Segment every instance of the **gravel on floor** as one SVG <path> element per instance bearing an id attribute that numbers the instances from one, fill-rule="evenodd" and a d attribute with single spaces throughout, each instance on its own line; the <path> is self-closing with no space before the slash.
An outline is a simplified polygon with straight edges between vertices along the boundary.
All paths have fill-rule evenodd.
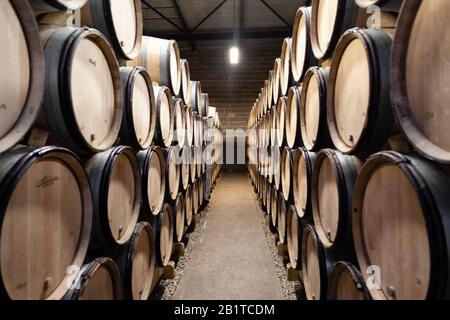
<path id="1" fill-rule="evenodd" d="M 254 192 L 255 196 L 255 202 L 259 209 L 260 215 L 261 227 L 263 228 L 273 261 L 276 268 L 278 277 L 280 281 L 284 298 L 287 300 L 304 300 L 304 292 L 303 287 L 300 281 L 288 281 L 288 272 L 286 267 L 289 259 L 286 257 L 281 257 L 278 253 L 278 249 L 277 244 L 278 236 L 272 232 L 266 222 L 265 212 L 262 209 L 258 197 Z M 253 187 L 250 180 L 250 186 L 253 192 Z"/>

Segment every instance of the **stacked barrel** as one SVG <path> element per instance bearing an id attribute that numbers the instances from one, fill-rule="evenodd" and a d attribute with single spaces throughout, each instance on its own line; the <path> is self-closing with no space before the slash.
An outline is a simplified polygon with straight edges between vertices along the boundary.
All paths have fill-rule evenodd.
<path id="1" fill-rule="evenodd" d="M 211 188 L 220 172 L 214 153 L 220 154 L 220 120 L 217 113 L 209 114 L 209 101 L 195 96 L 208 97 L 198 89 L 201 83 L 191 81 L 188 62 L 181 59 L 176 41 L 142 36 L 142 14 L 140 1 L 66 0 L 7 0 L 0 3 L 2 34 L 2 74 L 0 78 L 0 201 L 1 205 L 0 268 L 0 299 L 147 299 L 151 292 L 155 269 L 167 266 L 173 255 L 173 243 L 185 241 L 187 231 L 193 224 L 193 216 L 205 208 L 210 198 Z"/>
<path id="2" fill-rule="evenodd" d="M 273 74 L 280 77 L 272 82 L 272 88 L 264 87 L 250 112 L 248 150 L 250 175 L 263 207 L 270 216 L 270 225 L 277 231 L 279 242 L 286 245 L 291 268 L 299 270 L 308 299 L 378 299 L 383 300 L 424 299 L 450 299 L 450 222 L 449 179 L 450 147 L 448 94 L 448 41 L 439 36 L 450 30 L 446 21 L 450 5 L 447 1 L 395 0 L 387 1 L 339 0 L 335 1 L 313 0 L 312 7 L 302 7 L 297 12 L 292 38 L 284 39 L 280 58 L 276 59 Z"/>

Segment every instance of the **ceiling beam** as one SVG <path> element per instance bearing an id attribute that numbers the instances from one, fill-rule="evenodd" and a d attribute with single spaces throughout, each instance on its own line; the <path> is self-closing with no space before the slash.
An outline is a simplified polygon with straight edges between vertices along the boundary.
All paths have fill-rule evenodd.
<path id="1" fill-rule="evenodd" d="M 229 0 L 224 0 L 216 6 L 211 12 L 198 23 L 195 27 L 191 29 L 191 32 L 194 32 L 196 30 L 206 21 L 218 10 Z"/>
<path id="2" fill-rule="evenodd" d="M 184 32 L 184 30 L 169 18 L 162 13 L 157 9 L 151 5 L 148 1 L 144 0 L 141 0 L 141 2 L 145 4 L 147 7 L 153 11 L 162 18 L 170 24 L 182 32 Z"/>
<path id="3" fill-rule="evenodd" d="M 159 33 L 151 32 L 151 36 L 163 38 L 169 37 L 177 41 L 199 41 L 222 40 L 234 40 L 234 31 L 222 31 L 220 32 L 211 32 L 193 33 L 187 34 L 185 33 L 179 34 L 163 32 Z M 276 38 L 284 38 L 290 36 L 292 30 L 288 29 L 281 30 L 241 30 L 240 35 L 240 39 L 253 39 Z"/>
<path id="4" fill-rule="evenodd" d="M 260 2 L 261 2 L 275 15 L 282 21 L 283 21 L 285 25 L 292 29 L 292 25 L 281 16 L 275 9 L 264 0 L 260 0 Z"/>
<path id="5" fill-rule="evenodd" d="M 174 7 L 178 15 L 182 25 L 185 31 L 185 33 L 190 34 L 191 32 L 186 22 L 185 18 L 177 1 L 178 0 L 171 0 Z M 194 52 L 196 51 L 196 45 L 194 41 L 190 41 L 190 43 L 191 47 Z"/>

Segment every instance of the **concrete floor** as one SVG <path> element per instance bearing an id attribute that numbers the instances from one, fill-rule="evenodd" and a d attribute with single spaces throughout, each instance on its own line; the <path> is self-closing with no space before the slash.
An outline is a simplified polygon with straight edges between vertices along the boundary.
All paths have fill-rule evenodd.
<path id="1" fill-rule="evenodd" d="M 245 174 L 226 174 L 215 191 L 213 199 L 207 214 L 206 224 L 198 227 L 205 227 L 202 239 L 197 242 L 173 298 L 180 299 L 199 300 L 203 299 L 210 300 L 222 299 L 227 300 L 256 300 L 283 299 L 282 290 L 263 230 L 258 205 Z"/>

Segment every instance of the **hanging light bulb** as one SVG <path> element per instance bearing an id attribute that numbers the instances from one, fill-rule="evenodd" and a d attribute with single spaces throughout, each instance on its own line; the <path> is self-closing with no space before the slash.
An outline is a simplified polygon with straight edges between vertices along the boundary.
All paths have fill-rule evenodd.
<path id="1" fill-rule="evenodd" d="M 234 64 L 234 65 L 239 63 L 239 49 L 236 47 L 231 47 L 229 52 L 230 60 L 230 64 Z"/>
<path id="2" fill-rule="evenodd" d="M 230 48 L 229 52 L 230 64 L 235 65 L 239 63 L 239 49 L 237 46 L 238 40 L 239 34 L 238 36 L 238 31 L 236 27 L 236 9 L 235 0 L 233 0 L 233 18 L 234 38 L 234 45 Z"/>

